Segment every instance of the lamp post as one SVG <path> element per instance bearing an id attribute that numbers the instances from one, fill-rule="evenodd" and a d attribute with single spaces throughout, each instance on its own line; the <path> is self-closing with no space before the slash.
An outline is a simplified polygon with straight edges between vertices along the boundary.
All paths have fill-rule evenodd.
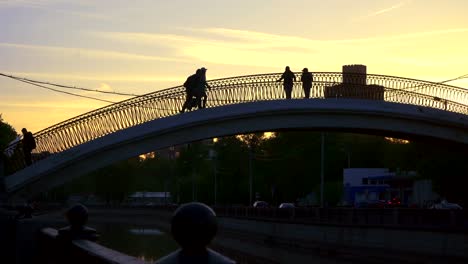
<path id="1" fill-rule="evenodd" d="M 192 168 L 192 200 L 193 202 L 196 201 L 195 196 L 195 168 Z"/>
<path id="2" fill-rule="evenodd" d="M 211 160 L 213 164 L 213 168 L 214 184 L 214 205 L 217 205 L 217 164 L 216 160 L 217 156 L 217 152 L 213 149 L 210 149 L 209 152 L 209 160 Z"/>
<path id="3" fill-rule="evenodd" d="M 252 206 L 253 204 L 252 196 L 253 188 L 253 183 L 252 166 L 252 155 L 253 157 L 252 151 L 252 147 L 249 143 L 248 149 L 249 165 L 249 206 Z"/>
<path id="4" fill-rule="evenodd" d="M 325 160 L 324 153 L 324 148 L 325 134 L 323 131 L 321 134 L 321 158 L 320 175 L 321 179 L 320 190 L 320 200 L 321 206 L 323 209 L 324 205 L 324 158 Z"/>
<path id="5" fill-rule="evenodd" d="M 169 148 L 169 158 L 170 162 L 169 166 L 170 172 L 169 176 L 172 180 L 174 177 L 174 170 L 175 152 L 175 148 L 176 147 L 172 146 L 170 147 Z M 168 189 L 167 187 L 169 180 L 166 178 L 164 182 L 164 201 L 166 205 L 168 203 L 167 199 L 168 201 L 167 193 L 168 195 L 167 189 Z M 172 188 L 172 183 L 171 185 L 171 190 Z M 172 201 L 172 196 L 171 199 Z M 173 183 L 173 180 L 172 181 Z"/>
<path id="6" fill-rule="evenodd" d="M 348 147 L 344 147 L 340 149 L 342 150 L 341 151 L 345 153 L 347 157 L 347 168 L 351 168 L 351 152 Z"/>

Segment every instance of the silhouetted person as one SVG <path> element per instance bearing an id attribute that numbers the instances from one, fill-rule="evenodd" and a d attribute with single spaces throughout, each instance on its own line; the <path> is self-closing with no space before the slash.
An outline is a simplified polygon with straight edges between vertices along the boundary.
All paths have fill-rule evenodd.
<path id="1" fill-rule="evenodd" d="M 23 135 L 22 144 L 24 156 L 25 161 L 27 166 L 31 165 L 32 164 L 32 160 L 31 151 L 36 148 L 36 143 L 34 138 L 31 132 L 27 131 L 26 127 L 25 129 L 24 127 L 22 130 Z"/>
<path id="2" fill-rule="evenodd" d="M 199 109 L 202 108 L 206 108 L 207 96 L 206 92 L 206 88 L 211 88 L 206 81 L 206 73 L 207 69 L 203 67 L 200 70 L 200 77 L 198 81 L 198 84 L 196 88 L 196 95 Z"/>
<path id="3" fill-rule="evenodd" d="M 182 113 L 184 113 L 186 109 L 192 110 L 190 109 L 195 106 L 193 104 L 194 100 L 193 97 L 199 81 L 201 70 L 202 69 L 197 69 L 196 73 L 188 77 L 186 81 L 183 86 L 186 88 L 186 99 L 182 107 L 181 112 Z"/>
<path id="4" fill-rule="evenodd" d="M 216 216 L 213 210 L 205 204 L 195 202 L 182 205 L 175 211 L 171 221 L 171 232 L 173 237 L 181 248 L 155 262 L 158 264 L 174 264 L 178 263 L 183 264 L 187 263 L 194 264 L 211 264 L 209 263 L 226 264 L 235 263 L 234 261 L 208 248 L 207 247 L 217 233 L 217 223 Z"/>
<path id="5" fill-rule="evenodd" d="M 303 98 L 310 98 L 310 91 L 312 87 L 313 77 L 313 76 L 311 72 L 309 72 L 307 68 L 304 68 L 302 72 L 301 79 L 302 85 L 304 92 L 305 97 Z"/>
<path id="6" fill-rule="evenodd" d="M 76 204 L 70 208 L 66 211 L 65 216 L 69 224 L 69 226 L 62 228 L 58 230 L 58 239 L 67 242 L 80 239 L 93 241 L 97 241 L 98 236 L 96 230 L 85 226 L 87 222 L 88 218 L 88 211 L 86 207 L 80 204 Z"/>
<path id="7" fill-rule="evenodd" d="M 289 66 L 286 66 L 285 71 L 281 76 L 282 77 L 278 80 L 276 81 L 281 82 L 279 81 L 283 80 L 283 85 L 286 95 L 286 99 L 291 99 L 293 84 L 296 80 L 296 78 L 294 74 L 290 69 Z"/>

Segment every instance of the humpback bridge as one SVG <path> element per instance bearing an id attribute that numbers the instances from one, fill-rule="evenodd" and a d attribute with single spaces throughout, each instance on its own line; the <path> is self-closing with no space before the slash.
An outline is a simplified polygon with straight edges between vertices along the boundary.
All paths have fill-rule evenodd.
<path id="1" fill-rule="evenodd" d="M 11 175 L 5 178 L 5 185 L 8 192 L 15 192 L 27 185 L 34 183 L 43 175 L 63 173 L 63 169 L 80 168 L 66 162 L 78 161 L 92 157 L 93 153 L 110 151 L 105 155 L 112 153 L 116 155 L 115 159 L 102 161 L 100 165 L 90 166 L 82 172 L 97 168 L 115 161 L 171 144 L 187 143 L 191 140 L 203 139 L 202 132 L 205 138 L 266 129 L 299 128 L 341 128 L 352 131 L 361 130 L 382 131 L 433 137 L 468 143 L 468 91 L 462 88 L 443 84 L 392 76 L 325 72 L 315 72 L 310 100 L 279 100 L 285 98 L 282 83 L 276 81 L 281 77 L 280 73 L 253 75 L 219 79 L 208 81 L 212 89 L 208 90 L 207 108 L 217 108 L 181 114 L 179 112 L 185 100 L 185 87 L 179 86 L 158 91 L 130 99 L 89 112 L 54 125 L 35 134 L 37 149 L 33 152 L 35 164 L 25 169 L 22 154 L 15 146 L 10 146 L 15 152 L 7 164 Z M 155 142 L 155 138 L 149 140 L 154 148 L 139 146 L 121 155 L 112 146 L 129 147 L 133 137 L 146 138 L 158 129 L 164 144 Z M 209 130 L 209 123 L 214 132 L 209 134 L 206 130 L 195 131 L 192 136 L 171 129 L 177 127 L 181 129 L 204 128 Z M 300 99 L 304 97 L 300 82 L 295 82 L 293 88 L 292 99 Z M 326 118 L 331 112 L 336 117 L 334 121 Z M 179 137 L 173 136 L 170 141 L 167 137 L 171 132 Z M 240 128 L 241 120 L 247 120 Z M 296 78 L 300 79 L 300 73 L 296 73 Z M 144 144 L 143 140 L 135 145 Z M 128 130 L 132 135 L 125 135 Z M 413 126 L 412 121 L 419 125 Z M 141 131 L 149 132 L 142 135 Z M 287 115 L 295 116 L 289 119 Z M 86 153 L 85 148 L 91 151 Z"/>

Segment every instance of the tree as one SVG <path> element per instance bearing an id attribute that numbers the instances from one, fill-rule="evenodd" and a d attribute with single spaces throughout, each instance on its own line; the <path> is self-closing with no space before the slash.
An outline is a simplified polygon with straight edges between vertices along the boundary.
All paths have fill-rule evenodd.
<path id="1" fill-rule="evenodd" d="M 2 115 L 0 113 L 0 150 L 3 154 L 4 149 L 7 147 L 10 142 L 14 140 L 17 136 L 17 134 L 14 128 L 9 124 L 3 121 Z"/>
<path id="2" fill-rule="evenodd" d="M 134 183 L 135 179 L 135 174 L 138 173 L 139 162 L 138 158 L 132 158 L 127 160 L 119 162 L 105 168 L 98 170 L 94 172 L 95 176 L 96 192 L 101 197 L 105 198 L 107 204 L 113 202 L 122 203 L 125 199 L 130 193 L 133 188 Z"/>
<path id="3" fill-rule="evenodd" d="M 0 165 L 4 163 L 6 167 L 0 166 L 0 170 L 4 171 L 0 171 L 0 175 L 4 174 L 8 174 L 13 170 L 11 164 L 8 164 L 7 160 L 7 156 L 4 153 L 5 148 L 7 147 L 10 142 L 14 140 L 17 136 L 17 134 L 14 128 L 9 124 L 3 121 L 2 115 L 0 113 L 0 152 L 1 150 L 0 157 Z M 17 156 L 19 151 L 19 149 L 17 149 L 13 155 L 13 156 Z"/>

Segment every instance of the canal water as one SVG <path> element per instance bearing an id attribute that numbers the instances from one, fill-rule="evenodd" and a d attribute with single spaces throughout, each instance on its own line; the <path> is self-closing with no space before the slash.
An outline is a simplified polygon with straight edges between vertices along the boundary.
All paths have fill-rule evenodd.
<path id="1" fill-rule="evenodd" d="M 105 224 L 101 223 L 93 225 L 100 233 L 99 243 L 102 245 L 129 255 L 134 256 L 146 261 L 154 261 L 170 253 L 179 247 L 170 235 L 156 227 L 150 226 L 145 226 L 145 227 L 129 224 Z"/>
<path id="2" fill-rule="evenodd" d="M 100 237 L 99 244 L 120 252 L 133 256 L 145 261 L 151 262 L 155 261 L 179 248 L 177 244 L 172 238 L 171 235 L 156 226 L 139 225 L 135 224 L 113 223 L 100 223 L 90 223 L 90 226 L 99 230 Z M 347 261 L 340 261 L 326 257 L 314 256 L 308 256 L 306 262 L 300 261 L 294 263 L 314 263 L 333 264 L 352 263 Z M 242 264 L 255 263 L 286 263 L 281 261 L 270 261 L 249 257 L 248 259 L 240 258 L 238 262 Z"/>

